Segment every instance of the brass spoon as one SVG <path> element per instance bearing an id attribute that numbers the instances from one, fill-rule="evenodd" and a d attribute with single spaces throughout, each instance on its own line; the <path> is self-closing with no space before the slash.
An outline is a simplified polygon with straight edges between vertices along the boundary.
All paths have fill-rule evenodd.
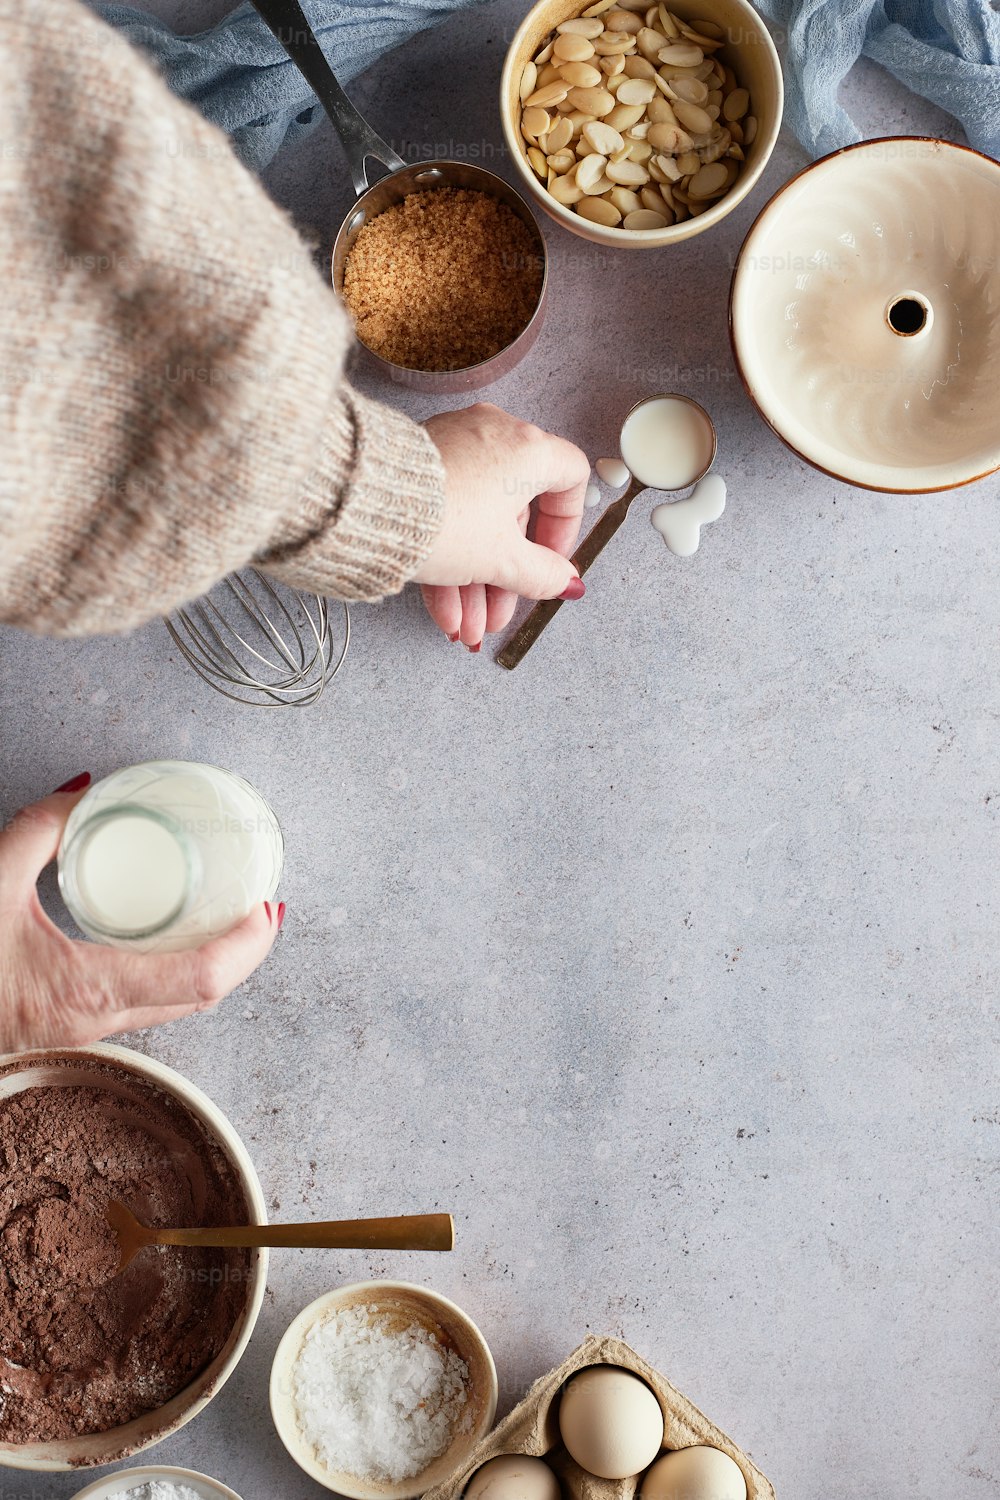
<path id="1" fill-rule="evenodd" d="M 580 576 L 584 575 L 625 521 L 633 500 L 646 489 L 656 488 L 634 475 L 625 493 L 609 504 L 572 556 L 571 560 Z M 496 656 L 496 662 L 512 671 L 528 652 L 561 607 L 563 600 L 555 598 L 537 603 L 520 626 Z M 706 465 L 698 472 L 690 476 L 680 488 L 696 483 L 708 473 L 716 459 L 717 437 L 714 425 L 707 411 L 692 398 L 678 393 L 664 393 L 643 398 L 632 406 L 623 420 L 622 431 L 633 414 L 648 403 L 664 400 L 682 401 L 695 408 L 704 419 L 711 434 L 711 451 Z"/>
<path id="2" fill-rule="evenodd" d="M 118 1239 L 120 1259 L 116 1274 L 120 1274 L 140 1250 L 149 1245 L 166 1245 L 196 1247 L 281 1247 L 437 1251 L 451 1251 L 454 1246 L 454 1222 L 448 1213 L 279 1225 L 258 1225 L 200 1228 L 152 1228 L 142 1225 L 122 1203 L 113 1201 L 107 1205 L 106 1216 Z"/>

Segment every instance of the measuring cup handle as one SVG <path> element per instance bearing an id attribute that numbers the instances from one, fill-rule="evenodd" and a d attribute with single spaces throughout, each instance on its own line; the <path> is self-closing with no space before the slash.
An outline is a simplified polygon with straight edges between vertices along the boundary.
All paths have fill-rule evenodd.
<path id="1" fill-rule="evenodd" d="M 251 0 L 255 8 L 312 88 L 337 133 L 346 154 L 356 194 L 361 195 L 370 185 L 366 168 L 367 160 L 372 157 L 392 172 L 406 164 L 371 128 L 351 102 L 336 78 L 302 9 L 297 0 Z"/>

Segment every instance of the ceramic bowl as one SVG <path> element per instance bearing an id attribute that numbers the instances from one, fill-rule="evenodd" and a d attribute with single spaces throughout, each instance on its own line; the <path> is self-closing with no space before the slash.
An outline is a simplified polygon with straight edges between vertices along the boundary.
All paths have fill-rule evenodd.
<path id="1" fill-rule="evenodd" d="M 154 1483 L 181 1485 L 192 1491 L 202 1500 L 241 1500 L 231 1489 L 206 1475 L 176 1467 L 143 1467 L 119 1471 L 94 1482 L 76 1494 L 71 1500 L 117 1500 L 131 1489 Z"/>
<path id="2" fill-rule="evenodd" d="M 726 29 L 728 42 L 718 55 L 731 65 L 740 83 L 750 91 L 751 111 L 759 122 L 755 139 L 746 150 L 746 160 L 733 187 L 705 213 L 661 230 L 631 231 L 594 224 L 554 200 L 531 167 L 520 131 L 520 82 L 523 69 L 560 22 L 581 14 L 587 0 L 542 0 L 526 13 L 506 53 L 500 88 L 501 121 L 508 153 L 523 187 L 554 221 L 592 243 L 619 249 L 653 249 L 677 243 L 714 227 L 746 197 L 761 176 L 776 142 L 783 110 L 783 84 L 779 58 L 770 34 L 748 0 L 679 0 L 668 7 L 685 20 L 712 20 Z"/>
<path id="3" fill-rule="evenodd" d="M 447 1298 L 426 1288 L 404 1282 L 372 1281 L 345 1286 L 313 1301 L 293 1320 L 280 1342 L 274 1358 L 270 1382 L 270 1406 L 276 1429 L 291 1457 L 317 1483 L 353 1500 L 410 1500 L 448 1479 L 462 1464 L 492 1426 L 496 1411 L 498 1387 L 494 1361 L 482 1333 L 467 1315 Z M 335 1311 L 368 1305 L 399 1319 L 402 1328 L 417 1322 L 434 1333 L 466 1362 L 470 1373 L 472 1421 L 468 1430 L 457 1435 L 445 1453 L 419 1475 L 396 1484 L 365 1483 L 356 1476 L 334 1470 L 318 1460 L 312 1446 L 306 1442 L 299 1427 L 293 1399 L 293 1369 L 307 1333 Z"/>
<path id="4" fill-rule="evenodd" d="M 181 1105 L 196 1119 L 228 1160 L 247 1200 L 251 1223 L 267 1223 L 266 1206 L 253 1162 L 232 1124 L 210 1099 L 180 1074 L 153 1059 L 119 1046 L 98 1044 L 77 1049 L 48 1049 L 0 1057 L 0 1100 L 28 1086 L 64 1087 L 82 1084 L 107 1088 L 109 1092 L 128 1095 L 130 1079 L 151 1083 Z M 100 1434 L 44 1443 L 24 1444 L 0 1443 L 0 1465 L 15 1469 L 53 1472 L 109 1464 L 146 1449 L 179 1430 L 203 1410 L 233 1373 L 250 1339 L 263 1300 L 267 1270 L 267 1250 L 252 1251 L 244 1308 L 221 1352 L 198 1377 L 163 1406 Z M 86 1064 L 101 1066 L 103 1077 L 87 1070 Z"/>
<path id="5" fill-rule="evenodd" d="M 900 137 L 868 141 L 825 157 L 792 179 L 765 206 L 743 243 L 731 285 L 730 328 L 735 359 L 746 389 L 763 417 L 790 448 L 815 467 L 846 483 L 887 492 L 916 493 L 949 489 L 978 479 L 1000 468 L 1000 346 L 992 327 L 1000 301 L 1000 164 L 968 148 L 931 138 Z"/>

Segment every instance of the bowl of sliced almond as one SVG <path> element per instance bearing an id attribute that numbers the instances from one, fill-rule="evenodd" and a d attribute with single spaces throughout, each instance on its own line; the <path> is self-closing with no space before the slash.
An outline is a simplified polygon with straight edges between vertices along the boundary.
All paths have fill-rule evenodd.
<path id="1" fill-rule="evenodd" d="M 689 238 L 715 225 L 751 192 L 772 153 L 782 118 L 783 88 L 779 57 L 764 23 L 747 0 L 677 0 L 648 6 L 644 0 L 600 0 L 585 6 L 578 0 L 542 0 L 527 13 L 508 49 L 501 82 L 501 116 L 507 147 L 527 190 L 553 220 L 586 239 L 606 246 L 633 249 L 656 248 Z"/>

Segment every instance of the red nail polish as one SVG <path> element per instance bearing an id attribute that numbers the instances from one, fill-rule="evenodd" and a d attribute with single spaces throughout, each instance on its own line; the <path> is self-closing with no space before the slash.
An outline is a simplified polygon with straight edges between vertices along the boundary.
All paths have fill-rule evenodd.
<path id="1" fill-rule="evenodd" d="M 271 904 L 265 900 L 264 904 L 269 923 L 273 923 L 273 914 Z"/>
<path id="2" fill-rule="evenodd" d="M 89 784 L 91 780 L 91 773 L 87 772 L 82 772 L 75 776 L 65 783 L 55 789 L 56 793 L 71 793 L 81 790 Z"/>
<path id="3" fill-rule="evenodd" d="M 458 642 L 460 634 L 458 631 L 453 634 L 449 634 L 447 638 L 448 638 L 449 642 L 454 643 Z"/>
<path id="4" fill-rule="evenodd" d="M 277 911 L 277 927 L 280 931 L 286 912 L 286 903 L 283 901 L 279 903 Z"/>
<path id="5" fill-rule="evenodd" d="M 481 652 L 482 645 L 482 641 L 478 642 L 478 643 L 467 648 L 471 654 L 477 654 Z"/>
<path id="6" fill-rule="evenodd" d="M 585 593 L 585 585 L 581 577 L 573 577 L 559 598 L 566 601 L 577 600 L 583 597 Z"/>

